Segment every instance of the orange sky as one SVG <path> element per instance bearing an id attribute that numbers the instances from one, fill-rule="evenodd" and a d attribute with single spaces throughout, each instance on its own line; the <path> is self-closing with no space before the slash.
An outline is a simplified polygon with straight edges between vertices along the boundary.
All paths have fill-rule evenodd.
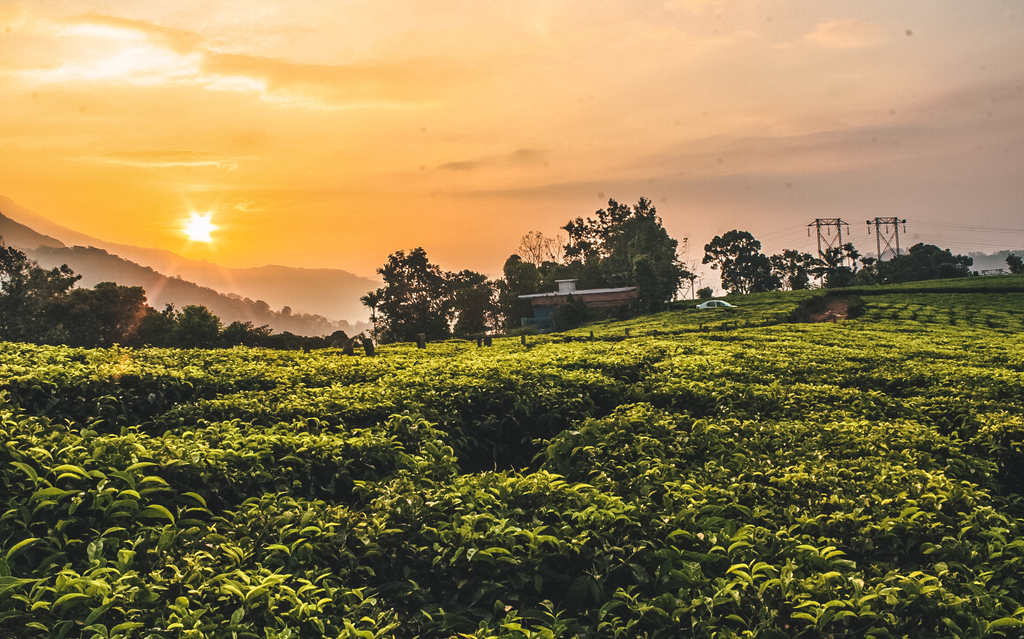
<path id="1" fill-rule="evenodd" d="M 874 251 L 863 222 L 878 215 L 908 217 L 906 243 L 923 240 L 959 251 L 1024 248 L 1024 0 L 895 2 L 676 0 L 615 2 L 514 0 L 414 1 L 205 1 L 143 2 L 70 0 L 63 2 L 0 2 L 0 193 L 58 223 L 107 241 L 157 247 L 231 266 L 283 265 L 342 268 L 368 276 L 395 250 L 421 246 L 446 269 L 470 268 L 496 275 L 522 235 L 534 229 L 550 235 L 572 217 L 590 215 L 610 197 L 631 203 L 641 196 L 652 198 L 672 236 L 691 238 L 691 259 L 700 259 L 704 242 L 733 228 L 749 230 L 771 251 L 814 246 L 805 226 L 816 217 L 843 217 L 864 252 Z M 213 243 L 187 243 L 181 226 L 194 213 L 212 213 Z"/>

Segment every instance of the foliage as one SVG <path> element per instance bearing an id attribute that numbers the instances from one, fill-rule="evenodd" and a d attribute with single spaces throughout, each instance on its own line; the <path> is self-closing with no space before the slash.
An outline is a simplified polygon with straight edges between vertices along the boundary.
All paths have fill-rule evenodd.
<path id="1" fill-rule="evenodd" d="M 417 248 L 409 252 L 399 251 L 390 255 L 386 264 L 377 271 L 383 278 L 385 286 L 378 291 L 380 298 L 377 304 L 380 338 L 386 342 L 402 342 L 415 341 L 418 334 L 423 333 L 431 340 L 444 338 L 450 335 L 449 322 L 450 309 L 446 299 L 446 277 L 439 267 L 429 262 L 425 250 Z"/>
<path id="2" fill-rule="evenodd" d="M 587 322 L 590 318 L 590 312 L 587 306 L 581 298 L 569 295 L 565 303 L 559 305 L 555 308 L 554 317 L 554 325 L 556 331 L 564 331 L 581 326 Z"/>
<path id="3" fill-rule="evenodd" d="M 467 337 L 485 333 L 496 324 L 497 307 L 495 300 L 495 288 L 485 275 L 467 270 L 448 274 L 449 294 L 454 311 L 454 324 L 451 332 L 457 337 Z"/>
<path id="4" fill-rule="evenodd" d="M 73 346 L 92 346 L 109 347 L 115 344 L 129 344 L 135 341 L 138 328 L 148 309 L 145 292 L 141 287 L 128 287 L 109 282 L 100 282 L 92 289 L 74 289 L 54 304 L 54 314 L 61 319 L 61 328 L 66 336 L 61 341 Z"/>
<path id="5" fill-rule="evenodd" d="M 73 288 L 79 278 L 66 265 L 48 271 L 41 268 L 16 249 L 6 246 L 0 237 L 0 340 L 93 347 L 109 347 L 117 344 L 139 346 L 202 348 L 237 345 L 293 349 L 325 348 L 333 341 L 328 338 L 295 336 L 287 332 L 275 336 L 267 325 L 256 327 L 250 322 L 235 321 L 223 331 L 220 319 L 203 306 L 188 306 L 180 312 L 169 305 L 159 312 L 147 305 L 145 290 L 140 287 L 127 287 L 103 281 L 91 289 Z M 286 306 L 281 313 L 291 314 Z"/>
<path id="6" fill-rule="evenodd" d="M 919 243 L 913 246 L 904 254 L 893 256 L 890 260 L 873 262 L 869 268 L 862 269 L 859 283 L 887 284 L 927 280 L 966 277 L 971 275 L 970 266 L 974 263 L 971 257 L 960 255 L 953 255 L 949 249 L 941 249 L 934 245 Z"/>
<path id="7" fill-rule="evenodd" d="M 810 276 L 818 271 L 822 264 L 820 260 L 809 253 L 788 249 L 779 254 L 773 255 L 769 259 L 773 275 L 780 281 L 783 289 L 792 290 L 803 290 L 810 287 Z"/>
<path id="8" fill-rule="evenodd" d="M 857 261 L 861 256 L 852 243 L 845 244 L 827 249 L 815 272 L 824 279 L 824 287 L 829 288 L 841 288 L 849 286 L 854 282 L 857 271 Z"/>
<path id="9" fill-rule="evenodd" d="M 536 264 L 524 260 L 518 255 L 512 255 L 506 261 L 503 267 L 503 277 L 498 284 L 498 303 L 501 320 L 501 326 L 506 332 L 520 328 L 521 318 L 532 316 L 532 306 L 529 300 L 521 300 L 518 296 L 539 293 L 542 279 L 542 275 Z"/>
<path id="10" fill-rule="evenodd" d="M 183 308 L 181 313 L 177 317 L 173 335 L 174 345 L 183 348 L 210 348 L 218 345 L 221 328 L 221 321 L 207 309 L 202 306 L 190 305 Z"/>
<path id="11" fill-rule="evenodd" d="M 257 327 L 250 321 L 242 322 L 236 320 L 222 330 L 219 337 L 221 343 L 225 346 L 245 346 L 250 347 L 269 346 L 271 341 L 271 329 L 265 325 Z M 338 331 L 344 339 L 348 340 L 343 331 Z"/>
<path id="12" fill-rule="evenodd" d="M 74 274 L 66 265 L 49 270 L 40 267 L 22 252 L 5 244 L 0 237 L 0 339 L 15 341 L 58 341 L 62 336 L 60 323 L 55 316 L 56 305 L 61 302 L 80 277 Z"/>
<path id="13" fill-rule="evenodd" d="M 596 218 L 577 218 L 564 225 L 569 241 L 565 248 L 565 257 L 580 268 L 595 268 L 600 272 L 603 284 L 611 286 L 637 286 L 637 309 L 643 313 L 660 311 L 674 297 L 683 279 L 690 275 L 682 265 L 677 257 L 678 241 L 670 237 L 650 200 L 641 198 L 633 207 L 609 200 L 607 207 L 596 212 Z"/>
<path id="14" fill-rule="evenodd" d="M 773 273 L 770 259 L 761 252 L 761 244 L 749 233 L 745 231 L 731 230 L 723 236 L 717 236 L 705 246 L 704 264 L 710 264 L 712 269 L 721 271 L 722 288 L 732 293 L 748 293 L 775 290 L 781 287 L 781 283 L 777 275 Z"/>
<path id="15" fill-rule="evenodd" d="M 697 290 L 697 295 L 698 299 L 711 299 L 714 295 L 714 290 L 710 287 L 704 287 Z"/>
<path id="16" fill-rule="evenodd" d="M 374 358 L 266 350 L 88 349 L 0 342 L 0 634 L 30 637 L 481 637 L 885 637 L 1013 637 L 1024 625 L 1024 504 L 1019 493 L 1024 462 L 1024 348 L 1021 344 L 1023 291 L 903 292 L 879 287 L 858 319 L 835 324 L 794 324 L 784 321 L 804 300 L 835 296 L 806 291 L 747 294 L 732 315 L 715 320 L 691 308 L 528 339 L 495 339 L 492 349 L 454 340 L 419 349 L 407 344 L 383 346 Z"/>
<path id="17" fill-rule="evenodd" d="M 424 249 L 416 248 L 409 252 L 399 251 L 390 255 L 386 264 L 376 271 L 384 278 L 385 287 L 363 297 L 364 305 L 374 301 L 375 330 L 383 342 L 415 342 L 419 334 L 425 334 L 428 340 L 444 339 L 452 335 L 464 336 L 485 332 L 495 323 L 494 286 L 484 275 L 467 270 L 456 273 L 445 272 L 430 262 Z"/>
<path id="18" fill-rule="evenodd" d="M 361 304 L 369 308 L 371 312 L 372 334 L 373 338 L 377 340 L 377 315 L 376 310 L 382 299 L 383 295 L 383 289 L 378 289 L 374 291 L 371 291 L 360 297 Z"/>
<path id="19" fill-rule="evenodd" d="M 1007 256 L 1006 261 L 1010 274 L 1024 274 L 1024 258 L 1011 253 Z"/>

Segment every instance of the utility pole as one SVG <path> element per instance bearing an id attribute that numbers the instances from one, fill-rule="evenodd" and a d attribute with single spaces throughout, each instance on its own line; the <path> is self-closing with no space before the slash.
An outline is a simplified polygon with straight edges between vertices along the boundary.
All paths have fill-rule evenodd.
<path id="1" fill-rule="evenodd" d="M 875 229 L 877 253 L 877 259 L 882 262 L 883 250 L 883 242 L 885 250 L 896 256 L 900 256 L 899 235 L 899 225 L 902 224 L 904 233 L 906 232 L 906 219 L 901 220 L 896 217 L 877 217 L 873 220 L 867 220 L 869 236 L 871 232 L 871 226 L 874 225 Z"/>
<path id="2" fill-rule="evenodd" d="M 838 218 L 819 218 L 808 225 L 808 237 L 810 234 L 810 227 L 816 228 L 817 237 L 818 253 L 821 258 L 827 262 L 826 255 L 830 249 L 841 249 L 843 245 L 842 236 L 842 227 L 846 225 L 849 234 L 849 225 Z M 831 231 L 834 227 L 836 233 L 833 238 Z"/>

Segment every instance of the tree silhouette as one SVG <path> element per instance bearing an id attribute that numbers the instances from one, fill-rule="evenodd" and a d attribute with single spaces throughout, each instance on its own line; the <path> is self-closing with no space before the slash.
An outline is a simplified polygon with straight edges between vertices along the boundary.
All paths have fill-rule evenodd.
<path id="1" fill-rule="evenodd" d="M 383 289 L 376 289 L 378 290 L 368 292 L 360 298 L 360 303 L 370 309 L 371 313 L 371 318 L 373 339 L 377 341 L 377 306 L 381 303 L 383 296 Z"/>
<path id="2" fill-rule="evenodd" d="M 772 272 L 770 259 L 761 252 L 761 244 L 747 231 L 731 230 L 723 236 L 717 236 L 705 246 L 704 264 L 710 264 L 712 269 L 721 271 L 721 279 L 723 288 L 732 293 L 745 293 L 775 290 L 781 287 L 781 281 Z"/>

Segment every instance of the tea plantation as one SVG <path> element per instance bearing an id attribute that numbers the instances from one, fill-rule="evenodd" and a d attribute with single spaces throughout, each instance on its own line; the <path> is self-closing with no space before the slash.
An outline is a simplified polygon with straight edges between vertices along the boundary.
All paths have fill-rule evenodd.
<path id="1" fill-rule="evenodd" d="M 795 323 L 798 304 L 821 291 L 743 296 L 732 313 L 685 308 L 624 323 L 601 323 L 563 334 L 497 339 L 490 349 L 466 342 L 381 347 L 375 358 L 342 356 L 341 352 L 106 350 L 0 344 L 0 637 L 248 638 L 391 637 L 1021 637 L 1024 622 L 1024 279 L 1009 277 L 1000 289 L 860 290 L 859 317 L 828 323 Z"/>

